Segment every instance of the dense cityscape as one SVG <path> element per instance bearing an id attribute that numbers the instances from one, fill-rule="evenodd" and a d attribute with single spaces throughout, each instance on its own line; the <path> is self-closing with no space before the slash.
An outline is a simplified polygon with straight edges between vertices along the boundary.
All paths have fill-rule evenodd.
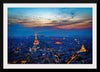
<path id="1" fill-rule="evenodd" d="M 61 7 L 63 6 L 59 7 L 52 6 L 50 7 L 16 7 L 10 7 L 6 10 L 8 10 L 8 50 L 8 64 L 92 64 L 92 46 L 93 24 L 92 26 L 93 21 L 92 14 L 93 16 L 93 11 L 92 7 Z"/>
<path id="2" fill-rule="evenodd" d="M 8 64 L 92 64 L 92 43 L 91 39 L 85 39 L 87 40 L 83 39 L 83 40 L 76 39 L 72 37 L 49 37 L 41 36 L 37 36 L 37 34 L 36 32 L 35 36 L 23 37 L 9 37 L 8 40 Z"/>

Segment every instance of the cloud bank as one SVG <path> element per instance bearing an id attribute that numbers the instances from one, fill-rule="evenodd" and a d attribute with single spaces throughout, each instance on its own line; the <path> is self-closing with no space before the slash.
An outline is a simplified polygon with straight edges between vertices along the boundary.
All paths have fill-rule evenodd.
<path id="1" fill-rule="evenodd" d="M 43 8 L 39 9 L 18 9 L 14 8 L 16 9 L 9 9 L 8 14 L 8 24 L 12 24 L 11 23 L 22 25 L 24 27 L 34 28 L 39 27 L 48 27 L 48 28 L 57 30 L 58 29 L 66 29 L 64 30 L 71 29 L 85 29 L 92 28 L 92 20 L 91 16 L 92 18 L 91 14 L 92 16 L 91 10 L 87 9 L 76 9 L 72 8 L 73 9 L 69 8 L 50 8 L 50 9 L 48 8 L 44 9 L 46 8 L 41 9 Z M 23 11 L 25 10 L 26 12 Z M 18 10 L 20 11 L 17 11 Z M 86 11 L 87 10 L 87 13 Z"/>

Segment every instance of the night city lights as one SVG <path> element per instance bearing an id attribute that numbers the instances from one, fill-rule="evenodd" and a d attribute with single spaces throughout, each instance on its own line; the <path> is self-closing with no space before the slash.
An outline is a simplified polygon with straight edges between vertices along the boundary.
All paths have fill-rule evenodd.
<path id="1" fill-rule="evenodd" d="M 37 5 L 38 6 L 33 5 L 33 7 L 29 7 L 30 5 L 27 7 L 23 7 L 23 5 L 18 7 L 17 6 L 13 7 L 9 6 L 6 8 L 4 9 L 7 9 L 7 13 L 6 13 L 8 17 L 7 18 L 7 44 L 7 62 L 6 62 L 8 66 L 13 65 L 36 65 L 41 64 L 47 65 L 45 64 L 51 65 L 49 64 L 59 65 L 63 65 L 61 64 L 68 65 L 74 64 L 81 65 L 90 65 L 94 64 L 94 56 L 93 56 L 96 51 L 95 49 L 94 51 L 93 38 L 93 34 L 94 30 L 93 28 L 94 24 L 93 11 L 94 10 L 93 7 L 70 7 L 71 5 L 69 7 L 64 4 L 66 6 L 61 5 L 61 8 L 59 4 L 58 7 L 54 5 L 49 5 L 46 7 L 45 8 L 45 3 L 42 7 L 42 4 L 41 6 Z"/>

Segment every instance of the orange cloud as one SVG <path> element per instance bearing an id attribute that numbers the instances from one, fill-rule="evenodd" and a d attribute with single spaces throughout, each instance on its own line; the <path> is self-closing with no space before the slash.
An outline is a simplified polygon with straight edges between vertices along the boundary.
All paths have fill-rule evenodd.
<path id="1" fill-rule="evenodd" d="M 25 27 L 49 27 L 53 29 L 81 29 L 92 28 L 92 20 L 90 19 L 76 20 L 60 20 L 62 19 L 58 20 L 52 20 L 48 21 L 48 19 L 42 19 L 38 20 L 34 19 L 36 20 L 32 19 L 34 20 L 30 19 L 9 19 L 8 22 L 8 24 L 12 23 L 17 24 L 19 24 Z"/>
<path id="2" fill-rule="evenodd" d="M 92 28 L 92 21 L 90 20 L 87 21 L 79 22 L 80 23 L 76 22 L 71 22 L 73 23 L 69 22 L 72 23 L 68 25 L 64 25 L 56 26 L 56 28 L 61 29 L 83 29 Z"/>

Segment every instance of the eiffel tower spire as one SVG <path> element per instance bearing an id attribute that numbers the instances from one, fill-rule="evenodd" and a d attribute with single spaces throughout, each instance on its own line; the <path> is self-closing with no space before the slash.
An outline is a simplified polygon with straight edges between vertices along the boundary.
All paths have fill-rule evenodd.
<path id="1" fill-rule="evenodd" d="M 35 40 L 37 40 L 37 33 L 35 33 Z"/>

